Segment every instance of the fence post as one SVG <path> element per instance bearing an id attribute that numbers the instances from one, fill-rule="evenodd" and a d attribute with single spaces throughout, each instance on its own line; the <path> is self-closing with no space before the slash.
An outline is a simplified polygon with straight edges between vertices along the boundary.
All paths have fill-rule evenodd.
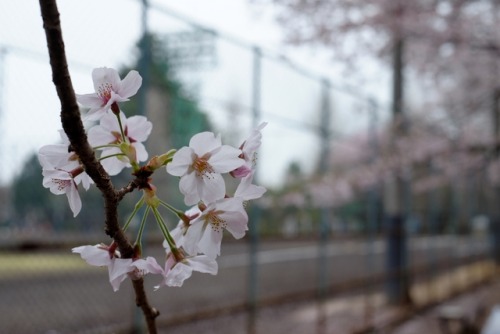
<path id="1" fill-rule="evenodd" d="M 248 281 L 248 294 L 247 298 L 248 316 L 247 330 L 248 334 L 256 333 L 256 326 L 258 295 L 258 261 L 259 239 L 259 222 L 261 213 L 259 205 L 255 203 L 252 207 L 249 225 L 249 258 Z M 253 46 L 253 66 L 252 97 L 252 127 L 256 128 L 260 119 L 260 115 L 261 71 L 261 67 L 262 53 L 260 47 Z M 257 180 L 257 170 L 254 171 L 254 180 Z"/>
<path id="2" fill-rule="evenodd" d="M 404 180 L 401 166 L 399 166 L 393 178 L 385 185 L 384 204 L 386 231 L 386 268 L 388 276 L 387 287 L 387 294 L 388 300 L 391 304 L 400 305 L 411 304 L 411 298 L 409 292 L 409 279 L 407 269 L 407 258 L 408 248 L 405 227 L 407 216 L 404 200 Z M 403 91 L 404 81 L 403 76 L 404 62 L 403 58 L 404 54 L 404 41 L 402 36 L 394 36 L 393 65 L 393 111 L 394 135 L 392 147 L 396 148 L 395 142 L 405 131 L 405 123 L 403 111 Z"/>
<path id="3" fill-rule="evenodd" d="M 328 256 L 328 245 L 330 226 L 329 207 L 320 207 L 320 214 L 319 238 L 318 251 L 318 302 L 318 324 L 317 332 L 321 333 L 325 332 L 326 326 L 326 316 L 324 308 L 324 304 L 327 296 L 329 286 L 328 273 L 329 275 Z M 322 89 L 321 112 L 320 116 L 319 137 L 320 135 L 321 148 L 319 164 L 319 172 L 321 176 L 324 176 L 328 170 L 328 166 L 330 157 L 330 111 L 330 94 L 331 86 L 330 82 L 326 77 L 321 80 Z"/>
<path id="4" fill-rule="evenodd" d="M 368 276 L 372 277 L 375 272 L 375 263 L 376 259 L 375 254 L 375 237 L 377 229 L 377 225 L 379 214 L 378 199 L 380 188 L 380 182 L 378 181 L 368 188 L 366 196 L 367 204 L 367 211 L 366 215 L 367 223 L 367 230 L 366 228 L 367 240 L 366 246 L 367 248 L 366 265 Z M 377 130 L 378 116 L 378 105 L 374 99 L 369 100 L 370 123 L 368 129 L 368 134 L 367 138 L 370 143 L 370 147 L 371 153 L 368 159 L 367 163 L 372 164 L 376 162 L 379 156 L 379 151 Z M 373 308 L 370 300 L 370 296 L 373 292 L 375 284 L 375 281 L 367 283 L 366 287 L 365 322 L 368 325 L 371 320 L 373 313 Z"/>

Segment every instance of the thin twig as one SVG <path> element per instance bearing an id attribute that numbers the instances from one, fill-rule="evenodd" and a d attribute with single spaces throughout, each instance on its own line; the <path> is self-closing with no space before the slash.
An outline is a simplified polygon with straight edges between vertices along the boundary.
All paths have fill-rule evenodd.
<path id="1" fill-rule="evenodd" d="M 134 253 L 133 247 L 119 226 L 117 209 L 119 202 L 124 195 L 116 192 L 108 174 L 97 160 L 93 150 L 88 142 L 81 118 L 68 68 L 61 28 L 59 11 L 55 0 L 39 0 L 50 59 L 53 80 L 61 105 L 61 120 L 63 128 L 68 137 L 75 152 L 79 157 L 87 173 L 92 179 L 103 195 L 105 211 L 105 226 L 106 232 L 116 243 L 121 253 L 124 258 L 131 258 Z M 144 290 L 143 279 L 133 281 L 137 305 L 142 309 L 147 322 L 149 333 L 157 333 L 155 319 L 160 313 L 149 304 Z"/>
<path id="2" fill-rule="evenodd" d="M 133 192 L 134 190 L 138 188 L 137 182 L 133 181 L 132 180 L 129 184 L 116 191 L 115 193 L 119 201 L 121 201 L 126 194 L 129 193 Z"/>

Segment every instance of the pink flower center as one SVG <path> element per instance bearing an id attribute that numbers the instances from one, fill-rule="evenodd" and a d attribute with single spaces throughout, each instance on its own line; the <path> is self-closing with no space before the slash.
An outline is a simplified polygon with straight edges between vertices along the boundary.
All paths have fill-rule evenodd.
<path id="1" fill-rule="evenodd" d="M 107 104 L 111 97 L 111 92 L 113 88 L 111 84 L 109 83 L 103 83 L 103 84 L 99 86 L 97 94 L 103 101 L 104 99 L 104 104 Z"/>
<path id="2" fill-rule="evenodd" d="M 219 216 L 224 211 L 218 211 L 212 210 L 206 214 L 205 221 L 210 224 L 211 227 L 214 232 L 216 232 L 220 233 L 227 226 L 227 222 Z"/>
<path id="3" fill-rule="evenodd" d="M 53 179 L 52 179 L 52 182 L 56 184 L 59 191 L 62 191 L 66 189 L 71 186 L 72 180 Z"/>
<path id="4" fill-rule="evenodd" d="M 212 173 L 214 173 L 213 167 L 212 167 L 208 161 L 208 157 L 204 156 L 200 157 L 196 157 L 192 165 L 192 166 L 195 171 L 197 176 L 200 177 L 205 177 L 210 178 Z"/>

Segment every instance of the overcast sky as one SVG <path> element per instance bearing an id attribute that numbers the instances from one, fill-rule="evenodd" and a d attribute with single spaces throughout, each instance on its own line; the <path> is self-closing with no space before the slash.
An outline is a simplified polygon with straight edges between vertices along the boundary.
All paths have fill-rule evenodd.
<path id="1" fill-rule="evenodd" d="M 59 117 L 59 105 L 51 79 L 44 34 L 37 2 L 25 0 L 0 1 L 0 45 L 3 51 L 0 62 L 0 152 L 1 182 L 6 183 L 19 171 L 29 155 L 43 145 L 58 141 Z M 307 170 L 312 168 L 316 159 L 318 138 L 302 124 L 317 124 L 321 88 L 316 80 L 309 79 L 272 60 L 267 60 L 263 62 L 262 97 L 263 120 L 270 124 L 264 131 L 263 146 L 259 161 L 262 182 L 272 185 L 278 184 L 288 163 L 295 159 Z M 74 86 L 77 93 L 90 93 L 93 89 L 91 77 L 91 68 L 105 66 L 118 68 L 134 61 L 133 46 L 141 34 L 141 1 L 131 0 L 59 0 L 64 37 Z M 282 42 L 283 34 L 275 23 L 273 8 L 260 6 L 245 0 L 185 0 L 181 1 L 163 0 L 150 3 L 173 11 L 211 28 L 222 31 L 231 38 L 262 46 L 269 51 L 286 54 L 295 62 L 314 73 L 326 74 L 338 84 L 345 81 L 324 53 L 304 48 L 300 50 L 294 49 Z M 232 123 L 220 101 L 234 102 L 244 106 L 251 106 L 251 53 L 226 41 L 217 44 L 217 67 L 198 72 L 183 70 L 179 76 L 190 79 L 190 84 L 197 83 L 202 106 L 206 109 L 220 131 L 229 133 Z M 154 10 L 149 12 L 149 28 L 161 34 L 188 29 L 188 25 L 166 13 Z M 352 123 L 355 100 L 333 105 L 335 109 L 334 122 L 341 123 L 343 129 L 366 127 L 366 117 L 361 114 L 354 116 L 360 121 Z M 242 136 L 250 131 L 250 118 L 243 116 L 238 134 Z"/>

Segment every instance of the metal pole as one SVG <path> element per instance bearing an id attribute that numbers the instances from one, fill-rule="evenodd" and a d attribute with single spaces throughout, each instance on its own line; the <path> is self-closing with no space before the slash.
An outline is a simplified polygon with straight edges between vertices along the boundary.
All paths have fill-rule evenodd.
<path id="1" fill-rule="evenodd" d="M 149 33 L 148 26 L 148 15 L 149 5 L 148 0 L 142 0 L 141 24 L 142 30 L 142 35 L 140 43 L 140 51 L 139 68 L 139 72 L 143 79 L 141 88 L 138 94 L 138 115 L 147 115 L 147 96 L 150 84 L 151 51 L 151 37 Z"/>
<path id="2" fill-rule="evenodd" d="M 257 304 L 258 302 L 258 261 L 259 239 L 259 223 L 261 211 L 257 204 L 254 203 L 251 208 L 251 212 L 249 224 L 249 237 L 250 241 L 249 248 L 249 258 L 248 295 L 247 299 L 248 307 L 248 317 L 247 332 L 250 334 L 256 333 Z M 253 128 L 257 127 L 260 119 L 261 110 L 260 105 L 261 99 L 260 95 L 261 83 L 261 63 L 262 55 L 260 47 L 253 47 L 253 63 L 252 108 L 253 112 L 252 117 L 252 122 Z M 254 180 L 257 180 L 257 169 L 254 173 Z"/>
<path id="3" fill-rule="evenodd" d="M 319 240 L 318 247 L 318 306 L 318 324 L 317 333 L 324 333 L 326 326 L 326 316 L 324 308 L 324 303 L 327 296 L 329 284 L 328 245 L 330 226 L 329 208 L 323 206 L 320 210 Z M 321 80 L 322 90 L 322 96 L 320 122 L 319 131 L 321 146 L 319 165 L 319 172 L 321 176 L 325 175 L 328 169 L 328 165 L 330 157 L 330 111 L 330 98 L 331 82 L 326 78 Z"/>
<path id="4" fill-rule="evenodd" d="M 386 217 L 386 240 L 387 248 L 386 269 L 388 274 L 387 289 L 387 295 L 389 303 L 399 305 L 411 304 L 409 289 L 409 279 L 407 271 L 407 241 L 405 227 L 406 215 L 404 202 L 404 185 L 403 172 L 400 167 L 394 175 L 392 180 L 385 185 L 385 191 L 384 206 Z M 405 123 L 403 111 L 403 94 L 404 42 L 403 37 L 397 34 L 394 38 L 393 65 L 393 123 L 394 136 L 393 140 L 397 140 L 405 131 Z"/>
<path id="5" fill-rule="evenodd" d="M 371 185 L 367 192 L 367 213 L 366 217 L 367 221 L 367 253 L 366 262 L 367 273 L 369 277 L 372 277 L 375 271 L 375 249 L 374 245 L 378 218 L 378 197 L 379 185 L 376 183 Z M 368 132 L 368 139 L 370 143 L 371 154 L 368 160 L 368 164 L 374 163 L 377 159 L 379 154 L 378 139 L 376 130 L 378 121 L 378 107 L 376 101 L 371 98 L 369 102 L 370 122 Z M 366 286 L 365 324 L 368 324 L 371 320 L 373 308 L 369 297 L 373 290 L 375 284 L 371 283 Z"/>
<path id="6" fill-rule="evenodd" d="M 148 30 L 148 15 L 149 5 L 148 0 L 142 0 L 141 22 L 142 30 L 142 35 L 140 43 L 140 55 L 138 67 L 138 70 L 142 78 L 142 83 L 141 88 L 138 93 L 138 103 L 137 114 L 147 116 L 147 97 L 150 84 L 150 75 L 149 75 L 151 63 L 151 51 L 150 38 Z M 134 311 L 134 316 L 132 326 L 132 333 L 137 334 L 145 333 L 144 331 L 145 325 L 141 310 L 133 303 Z M 144 207 L 139 210 L 138 215 L 140 217 L 144 215 Z M 147 237 L 147 228 L 144 232 L 144 237 Z M 143 252 L 147 246 L 143 245 Z"/>

